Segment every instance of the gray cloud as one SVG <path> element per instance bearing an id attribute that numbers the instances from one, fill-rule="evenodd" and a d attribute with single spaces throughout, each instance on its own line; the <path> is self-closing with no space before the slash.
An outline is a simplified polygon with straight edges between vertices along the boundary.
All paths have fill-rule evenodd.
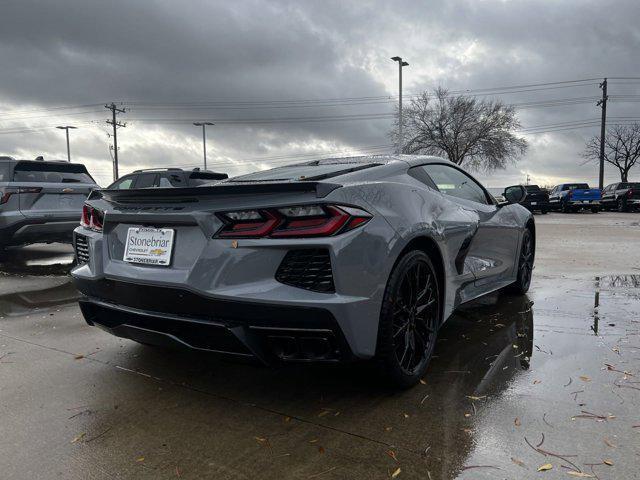
<path id="1" fill-rule="evenodd" d="M 119 132 L 122 170 L 152 165 L 195 165 L 201 161 L 200 131 L 189 123 L 195 119 L 227 120 L 332 116 L 393 112 L 393 103 L 327 106 L 309 105 L 284 108 L 171 108 L 166 105 L 145 108 L 142 103 L 239 102 L 337 98 L 396 95 L 397 71 L 389 57 L 400 53 L 411 63 L 405 74 L 406 92 L 417 92 L 440 84 L 451 89 L 471 89 L 607 76 L 640 76 L 635 66 L 640 39 L 635 20 L 640 17 L 640 5 L 634 1 L 505 2 L 501 1 L 357 2 L 329 1 L 187 1 L 107 2 L 22 0 L 3 2 L 0 37 L 0 115 L 0 153 L 30 157 L 41 153 L 62 159 L 65 155 L 63 133 L 51 128 L 60 122 L 83 127 L 71 134 L 74 159 L 84 161 L 107 184 L 110 170 L 106 119 L 107 113 L 101 105 L 78 110 L 50 110 L 29 114 L 21 112 L 67 105 L 99 104 L 108 101 L 138 102 L 121 119 L 130 125 Z M 293 155 L 352 150 L 389 144 L 390 118 L 360 120 L 219 125 L 208 130 L 210 160 L 216 168 L 236 173 L 293 159 Z M 585 138 L 597 132 L 597 126 L 579 130 L 528 136 L 532 147 L 518 165 L 483 180 L 492 186 L 521 181 L 527 171 L 540 183 L 574 179 L 596 180 L 596 167 L 582 164 L 580 155 Z M 599 109 L 592 103 L 519 111 L 523 126 L 544 125 L 599 117 Z M 560 98 L 599 97 L 597 84 L 580 87 L 500 95 L 506 101 L 517 103 Z M 639 116 L 636 103 L 610 103 L 610 116 Z M 611 82 L 610 94 L 639 94 L 640 83 Z M 255 157 L 269 157 L 260 163 L 246 163 Z M 166 120 L 153 123 L 137 119 Z"/>

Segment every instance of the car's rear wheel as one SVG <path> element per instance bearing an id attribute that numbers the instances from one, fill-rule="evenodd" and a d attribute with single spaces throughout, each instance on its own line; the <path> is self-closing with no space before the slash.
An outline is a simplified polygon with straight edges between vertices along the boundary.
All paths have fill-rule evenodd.
<path id="1" fill-rule="evenodd" d="M 626 212 L 627 210 L 626 201 L 625 203 L 623 199 L 618 199 L 617 202 L 617 208 L 618 212 Z"/>
<path id="2" fill-rule="evenodd" d="M 569 205 L 567 201 L 564 201 L 563 200 L 561 209 L 563 213 L 570 213 L 572 212 L 572 208 Z"/>
<path id="3" fill-rule="evenodd" d="M 523 234 L 522 242 L 520 252 L 518 263 L 517 281 L 510 285 L 508 289 L 514 293 L 521 294 L 526 293 L 529 289 L 532 278 L 534 259 L 534 246 L 532 232 L 528 229 L 526 229 Z"/>
<path id="4" fill-rule="evenodd" d="M 548 213 L 548 212 L 547 208 L 542 208 L 540 211 L 541 215 L 542 213 L 543 215 Z"/>
<path id="5" fill-rule="evenodd" d="M 600 208 L 598 207 L 592 207 L 591 210 L 592 213 L 598 213 L 600 212 Z"/>
<path id="6" fill-rule="evenodd" d="M 404 388 L 417 384 L 426 371 L 435 346 L 437 332 L 441 316 L 440 287 L 434 266 L 428 255 L 420 250 L 413 250 L 404 255 L 396 265 L 388 281 L 381 311 L 378 338 L 377 356 L 384 374 L 393 385 Z"/>

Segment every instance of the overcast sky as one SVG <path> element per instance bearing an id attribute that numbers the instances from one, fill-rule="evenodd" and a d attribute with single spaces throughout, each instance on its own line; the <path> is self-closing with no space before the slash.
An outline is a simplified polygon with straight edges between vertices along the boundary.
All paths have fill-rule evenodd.
<path id="1" fill-rule="evenodd" d="M 0 30 L 0 154 L 23 158 L 66 158 L 65 133 L 54 126 L 74 125 L 79 128 L 71 132 L 72 160 L 85 163 L 103 186 L 112 181 L 106 103 L 114 101 L 128 110 L 118 118 L 128 126 L 118 131 L 121 175 L 137 168 L 156 166 L 200 166 L 202 161 L 202 131 L 190 123 L 203 120 L 219 123 L 207 130 L 210 168 L 237 174 L 273 165 L 330 155 L 391 152 L 389 133 L 397 91 L 397 65 L 388 58 L 399 54 L 411 64 L 403 70 L 406 95 L 441 85 L 451 90 L 506 92 L 504 87 L 587 79 L 580 82 L 514 89 L 509 93 L 485 96 L 517 104 L 534 103 L 517 109 L 523 128 L 552 125 L 524 134 L 531 144 L 528 153 L 508 170 L 478 177 L 491 187 L 522 182 L 528 172 L 534 182 L 544 184 L 583 180 L 597 184 L 597 165 L 584 163 L 580 155 L 586 138 L 598 133 L 600 77 L 640 77 L 640 28 L 640 1 L 625 1 L 439 1 L 179 1 L 59 1 L 2 0 Z M 638 96 L 609 102 L 610 123 L 640 119 Z M 640 95 L 640 80 L 610 80 L 609 95 Z M 557 131 L 581 120 L 594 123 L 577 129 Z M 617 172 L 607 166 L 607 181 L 615 181 Z M 567 102 L 541 103 L 560 99 L 579 99 Z"/>

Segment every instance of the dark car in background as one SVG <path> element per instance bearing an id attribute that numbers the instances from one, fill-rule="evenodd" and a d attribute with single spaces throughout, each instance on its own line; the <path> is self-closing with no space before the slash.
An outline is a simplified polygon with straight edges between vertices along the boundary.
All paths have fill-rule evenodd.
<path id="1" fill-rule="evenodd" d="M 71 242 L 73 231 L 80 217 L 85 199 L 92 190 L 99 187 L 89 173 L 84 165 L 59 161 L 25 160 L 17 160 L 10 157 L 0 157 L 0 249 L 8 246 L 34 243 Z"/>
<path id="2" fill-rule="evenodd" d="M 185 170 L 178 168 L 154 168 L 150 169 L 137 170 L 132 173 L 122 177 L 107 188 L 120 190 L 129 189 L 160 188 L 172 188 L 193 187 L 203 185 L 212 182 L 227 179 L 228 175 L 225 173 L 214 172 L 197 168 L 190 170 Z"/>
<path id="3" fill-rule="evenodd" d="M 524 187 L 527 193 L 525 199 L 520 204 L 532 212 L 537 210 L 544 214 L 546 214 L 549 210 L 549 194 L 537 185 L 525 185 Z"/>
<path id="4" fill-rule="evenodd" d="M 603 208 L 607 210 L 616 210 L 620 212 L 624 212 L 632 210 L 640 210 L 640 182 L 621 182 L 608 185 L 603 189 L 601 203 Z"/>
<path id="5" fill-rule="evenodd" d="M 578 212 L 583 209 L 588 209 L 597 214 L 600 210 L 601 191 L 596 188 L 590 188 L 587 183 L 564 183 L 554 187 L 549 194 L 549 204 L 551 209 L 560 210 L 564 213 Z"/>

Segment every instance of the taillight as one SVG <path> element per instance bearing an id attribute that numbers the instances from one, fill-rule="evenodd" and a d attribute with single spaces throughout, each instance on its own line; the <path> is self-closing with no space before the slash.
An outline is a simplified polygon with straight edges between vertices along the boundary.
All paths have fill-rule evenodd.
<path id="1" fill-rule="evenodd" d="M 335 235 L 359 227 L 369 221 L 372 216 L 364 210 L 352 207 L 329 205 L 303 205 L 286 207 L 224 212 L 217 214 L 225 224 L 216 235 L 217 237 L 234 238 L 278 238 L 323 237 Z"/>
<path id="2" fill-rule="evenodd" d="M 633 196 L 634 192 L 634 190 L 633 189 L 629 189 L 627 192 L 627 197 L 631 198 Z"/>
<path id="3" fill-rule="evenodd" d="M 90 206 L 91 205 L 84 204 L 81 218 L 80 225 L 86 228 L 99 232 L 103 231 L 103 220 L 104 214 L 99 210 Z"/>
<path id="4" fill-rule="evenodd" d="M 26 193 L 40 193 L 43 187 L 6 187 L 0 189 L 0 204 L 4 204 L 8 202 L 10 198 L 13 194 Z"/>

